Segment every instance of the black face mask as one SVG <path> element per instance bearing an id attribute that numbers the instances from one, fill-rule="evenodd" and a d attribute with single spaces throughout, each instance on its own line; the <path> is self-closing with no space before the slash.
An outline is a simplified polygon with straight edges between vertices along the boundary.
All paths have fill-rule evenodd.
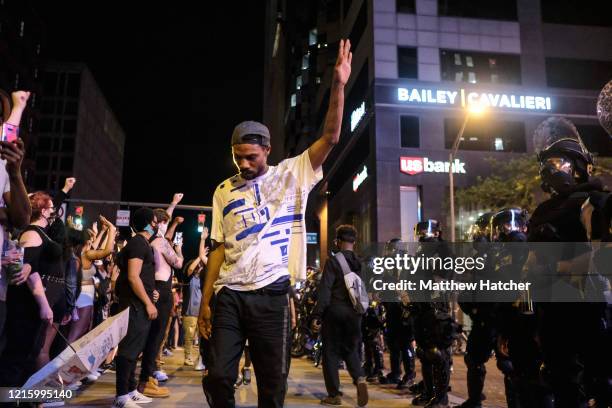
<path id="1" fill-rule="evenodd" d="M 576 184 L 576 182 L 573 176 L 573 172 L 568 173 L 557 169 L 555 166 L 546 164 L 540 169 L 540 175 L 542 179 L 542 189 L 546 192 L 563 195 L 569 193 Z"/>
<path id="2" fill-rule="evenodd" d="M 500 241 L 503 242 L 525 242 L 527 241 L 527 237 L 525 233 L 518 231 L 513 231 L 506 235 L 507 234 L 505 234 L 500 237 Z"/>

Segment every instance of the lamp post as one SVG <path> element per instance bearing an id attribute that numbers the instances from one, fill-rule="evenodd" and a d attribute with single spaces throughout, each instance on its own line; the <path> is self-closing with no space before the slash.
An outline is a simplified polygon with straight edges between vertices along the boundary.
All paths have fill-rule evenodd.
<path id="1" fill-rule="evenodd" d="M 483 108 L 480 104 L 474 103 L 467 108 L 464 120 L 452 146 L 449 156 L 449 185 L 450 207 L 450 220 L 451 242 L 455 242 L 456 236 L 455 204 L 454 201 L 454 184 L 453 165 L 458 148 L 469 120 L 472 115 L 478 116 L 483 112 Z"/>

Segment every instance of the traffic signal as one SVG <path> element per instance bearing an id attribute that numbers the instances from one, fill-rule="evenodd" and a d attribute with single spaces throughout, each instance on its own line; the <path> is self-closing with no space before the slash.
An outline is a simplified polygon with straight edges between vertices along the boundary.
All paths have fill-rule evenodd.
<path id="1" fill-rule="evenodd" d="M 205 224 L 206 216 L 205 214 L 198 214 L 198 232 L 203 232 Z"/>
<path id="2" fill-rule="evenodd" d="M 74 223 L 77 228 L 78 229 L 82 229 L 83 222 L 82 220 L 84 207 L 82 206 L 76 206 L 75 209 Z"/>

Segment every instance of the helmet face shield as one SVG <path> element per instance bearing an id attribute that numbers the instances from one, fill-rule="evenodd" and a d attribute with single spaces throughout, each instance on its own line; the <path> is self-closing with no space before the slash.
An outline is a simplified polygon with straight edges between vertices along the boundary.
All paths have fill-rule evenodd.
<path id="1" fill-rule="evenodd" d="M 430 220 L 425 221 L 417 223 L 415 227 L 414 232 L 416 240 L 431 239 L 438 238 L 440 234 L 440 229 L 439 224 L 437 220 L 430 219 Z"/>
<path id="2" fill-rule="evenodd" d="M 574 165 L 572 161 L 564 157 L 551 157 L 544 159 L 542 163 L 542 167 L 548 167 L 549 171 L 556 172 L 560 171 L 567 174 L 573 175 L 574 169 Z"/>
<path id="3" fill-rule="evenodd" d="M 502 241 L 506 242 L 511 241 L 516 241 L 518 236 L 522 239 L 527 230 L 527 213 L 521 209 L 517 208 L 512 208 L 508 209 L 504 209 L 493 216 L 491 220 L 491 241 L 496 242 Z"/>

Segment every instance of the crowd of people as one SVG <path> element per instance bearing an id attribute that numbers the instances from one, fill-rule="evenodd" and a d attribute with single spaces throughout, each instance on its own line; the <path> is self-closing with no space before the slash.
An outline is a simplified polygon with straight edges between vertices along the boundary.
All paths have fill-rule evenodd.
<path id="1" fill-rule="evenodd" d="M 131 408 L 170 396 L 170 388 L 159 384 L 169 380 L 162 368 L 164 354 L 171 354 L 183 337 L 185 366 L 202 369 L 203 394 L 211 407 L 235 407 L 235 387 L 251 382 L 251 364 L 256 372 L 258 407 L 280 407 L 284 405 L 295 331 L 308 326 L 311 334 L 320 333 L 321 362 L 327 395 L 321 402 L 326 405 L 341 405 L 343 396 L 338 371 L 342 361 L 354 382 L 359 407 L 369 403 L 368 382 L 390 383 L 409 388 L 415 395 L 412 404 L 429 408 L 447 408 L 452 361 L 450 348 L 458 326 L 452 317 L 450 300 L 441 295 L 417 301 L 401 291 L 393 301 L 380 301 L 366 290 L 363 261 L 356 255 L 357 231 L 352 225 L 340 225 L 336 230 L 333 253 L 316 282 L 316 301 L 306 310 L 297 303 L 295 283 L 306 280 L 306 238 L 305 213 L 308 194 L 322 178 L 322 165 L 340 138 L 344 105 L 344 89 L 351 71 L 350 41 L 341 39 L 322 136 L 301 154 L 272 166 L 266 163 L 271 148 L 269 128 L 251 120 L 237 125 L 231 137 L 232 156 L 240 173 L 220 183 L 213 196 L 210 244 L 207 229 L 202 230 L 197 258 L 185 261 L 176 231 L 184 220 L 172 214 L 184 195 L 176 193 L 167 208 L 140 208 L 131 214 L 132 235 L 118 240 L 117 228 L 104 217 L 82 229 L 71 216 L 62 221 L 62 205 L 78 180 L 68 177 L 63 189 L 52 196 L 42 190 L 28 194 L 21 178 L 22 140 L 0 141 L 0 184 L 3 188 L 2 223 L 2 271 L 0 285 L 0 386 L 18 387 L 69 344 L 109 317 L 129 308 L 128 332 L 101 367 L 87 374 L 85 381 L 95 381 L 104 370 L 116 371 L 116 395 L 112 407 Z M 494 352 L 504 377 L 508 407 L 606 407 L 610 402 L 610 322 L 605 303 L 540 304 L 526 312 L 514 303 L 473 304 L 464 300 L 459 303 L 473 322 L 465 358 L 469 397 L 462 408 L 479 408 L 482 404 L 486 362 Z M 600 227 L 602 219 L 609 227 L 612 198 L 591 176 L 592 161 L 574 126 L 565 119 L 551 118 L 538 127 L 536 145 L 544 190 L 552 195 L 528 219 L 522 209 L 502 209 L 486 216 L 474 227 L 473 242 L 567 242 L 610 241 L 610 231 Z M 428 220 L 415 225 L 417 241 L 436 245 L 428 256 L 452 256 L 436 220 Z M 492 271 L 523 266 L 525 257 L 501 264 L 510 254 L 488 253 L 487 262 Z M 15 92 L 9 124 L 18 127 L 29 93 Z M 563 321 L 569 313 L 580 313 L 572 346 L 560 341 L 567 335 Z M 594 259 L 604 284 L 609 257 L 609 252 L 602 251 Z M 387 256 L 400 252 L 400 239 L 387 242 Z M 390 372 L 384 373 L 383 349 L 390 353 Z M 421 381 L 416 383 L 415 356 L 421 361 Z M 298 323 L 298 313 L 308 310 L 308 325 Z M 582 212 L 587 204 L 593 207 L 588 217 Z M 78 389 L 80 383 L 65 385 Z"/>

